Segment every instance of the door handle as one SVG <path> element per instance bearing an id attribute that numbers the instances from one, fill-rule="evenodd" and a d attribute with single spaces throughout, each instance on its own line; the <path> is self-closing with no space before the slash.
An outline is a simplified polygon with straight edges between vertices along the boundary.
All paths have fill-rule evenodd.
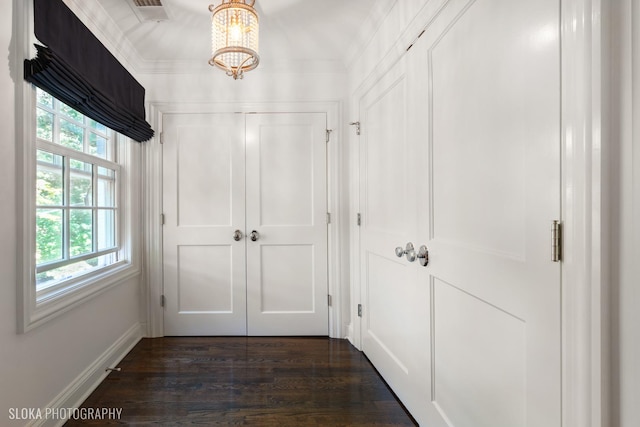
<path id="1" fill-rule="evenodd" d="M 243 238 L 243 234 L 242 231 L 238 230 L 235 230 L 234 235 L 233 233 L 233 238 L 235 241 L 239 241 Z"/>
<path id="2" fill-rule="evenodd" d="M 410 262 L 414 262 L 416 259 L 416 254 L 415 249 L 412 243 L 410 242 L 406 244 L 406 248 L 402 250 L 402 247 L 397 247 L 395 250 L 396 256 L 401 257 L 405 254 L 407 259 Z"/>
<path id="3" fill-rule="evenodd" d="M 425 245 L 421 245 L 419 249 L 417 256 L 421 265 L 425 267 L 428 265 L 429 261 L 429 253 L 428 249 Z"/>
<path id="4" fill-rule="evenodd" d="M 257 241 L 260 237 L 259 233 L 255 230 L 254 230 L 250 233 L 250 237 L 251 241 Z"/>

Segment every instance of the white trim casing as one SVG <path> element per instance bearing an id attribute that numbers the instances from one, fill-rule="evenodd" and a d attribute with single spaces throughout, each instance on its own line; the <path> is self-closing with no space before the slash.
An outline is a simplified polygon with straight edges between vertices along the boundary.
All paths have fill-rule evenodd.
<path id="1" fill-rule="evenodd" d="M 563 0 L 561 18 L 562 63 L 562 198 L 564 255 L 562 272 L 563 358 L 563 427 L 596 427 L 609 425 L 608 390 L 608 316 L 608 298 L 605 283 L 610 261 L 607 257 L 606 240 L 602 237 L 607 231 L 605 224 L 608 220 L 604 189 L 609 185 L 606 164 L 606 148 L 603 144 L 609 120 L 606 115 L 608 103 L 603 81 L 608 77 L 606 60 L 602 52 L 602 43 L 606 33 L 607 3 L 600 0 Z"/>
<path id="2" fill-rule="evenodd" d="M 160 337 L 164 335 L 163 318 L 163 309 L 161 305 L 161 298 L 163 294 L 162 224 L 161 220 L 162 208 L 162 148 L 161 141 L 163 115 L 174 113 L 275 113 L 281 112 L 316 113 L 327 113 L 327 128 L 332 130 L 327 149 L 327 175 L 328 196 L 327 205 L 332 219 L 328 231 L 328 290 L 332 298 L 332 304 L 329 308 L 329 336 L 333 338 L 344 338 L 346 333 L 346 327 L 343 323 L 343 300 L 348 284 L 343 281 L 342 269 L 345 264 L 342 235 L 343 221 L 341 202 L 342 189 L 341 164 L 341 130 L 338 119 L 341 115 L 341 105 L 339 101 L 331 102 L 315 102 L 241 103 L 204 103 L 150 102 L 149 108 L 151 124 L 156 131 L 156 135 L 153 140 L 145 143 L 144 166 L 145 176 L 149 179 L 145 183 L 145 212 L 146 234 L 145 263 L 146 267 L 144 284 L 146 297 L 148 303 L 147 322 L 147 332 L 149 337 Z"/>

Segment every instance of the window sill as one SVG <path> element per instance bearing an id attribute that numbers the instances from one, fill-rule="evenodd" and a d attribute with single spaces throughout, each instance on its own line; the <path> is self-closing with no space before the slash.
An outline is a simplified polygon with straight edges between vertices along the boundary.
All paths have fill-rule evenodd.
<path id="1" fill-rule="evenodd" d="M 134 277 L 140 273 L 139 267 L 131 262 L 122 262 L 87 277 L 79 278 L 63 288 L 59 288 L 54 292 L 43 291 L 37 295 L 26 295 L 32 303 L 25 301 L 23 314 L 21 318 L 22 322 L 18 326 L 18 332 L 25 333 L 45 323 L 116 286 Z"/>

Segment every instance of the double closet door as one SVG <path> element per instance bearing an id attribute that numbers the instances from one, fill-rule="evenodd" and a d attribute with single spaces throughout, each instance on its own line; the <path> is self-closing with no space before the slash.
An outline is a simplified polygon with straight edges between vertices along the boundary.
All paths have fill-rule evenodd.
<path id="1" fill-rule="evenodd" d="M 204 114 L 169 114 L 163 118 L 163 248 L 165 305 L 164 318 L 165 335 L 328 335 L 327 268 L 327 242 L 326 113 L 237 114 L 208 113 Z"/>
<path id="2" fill-rule="evenodd" d="M 561 263 L 552 261 L 551 221 L 560 219 L 560 140 L 560 2 L 556 0 L 453 0 L 433 2 L 444 5 L 409 51 L 359 99 L 361 130 L 359 139 L 361 228 L 359 246 L 362 316 L 362 350 L 420 424 L 429 427 L 561 427 Z M 430 258 L 420 258 L 422 245 Z"/>

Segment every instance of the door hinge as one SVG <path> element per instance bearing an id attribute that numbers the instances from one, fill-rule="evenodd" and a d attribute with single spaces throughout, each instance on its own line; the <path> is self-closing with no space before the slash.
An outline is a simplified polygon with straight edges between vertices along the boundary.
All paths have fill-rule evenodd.
<path id="1" fill-rule="evenodd" d="M 362 304 L 358 304 L 357 309 L 357 311 L 358 317 L 362 317 Z"/>
<path id="2" fill-rule="evenodd" d="M 161 225 L 165 225 L 165 214 L 163 213 L 160 215 Z"/>
<path id="3" fill-rule="evenodd" d="M 551 235 L 551 246 L 552 244 L 551 253 L 551 260 L 554 262 L 560 262 L 562 259 L 562 235 L 561 224 L 559 220 L 554 220 L 552 224 Z"/>
<path id="4" fill-rule="evenodd" d="M 164 294 L 163 296 L 162 294 L 160 300 L 161 307 L 165 307 L 166 301 Z"/>
<path id="5" fill-rule="evenodd" d="M 362 218 L 360 213 L 358 213 L 357 216 L 357 226 L 361 226 L 362 222 Z"/>
<path id="6" fill-rule="evenodd" d="M 360 135 L 361 133 L 361 125 L 359 121 L 354 122 L 348 123 L 351 124 L 349 125 L 356 126 L 356 135 Z"/>
<path id="7" fill-rule="evenodd" d="M 332 296 L 330 295 L 328 295 L 328 306 L 331 307 L 332 305 Z"/>
<path id="8" fill-rule="evenodd" d="M 329 143 L 330 141 L 330 135 L 333 130 L 329 129 L 326 129 L 326 143 Z"/>
<path id="9" fill-rule="evenodd" d="M 162 132 L 160 132 L 159 136 L 160 144 L 164 144 L 164 133 Z"/>
<path id="10" fill-rule="evenodd" d="M 326 220 L 327 224 L 331 224 L 331 213 L 328 212 L 327 215 Z"/>

